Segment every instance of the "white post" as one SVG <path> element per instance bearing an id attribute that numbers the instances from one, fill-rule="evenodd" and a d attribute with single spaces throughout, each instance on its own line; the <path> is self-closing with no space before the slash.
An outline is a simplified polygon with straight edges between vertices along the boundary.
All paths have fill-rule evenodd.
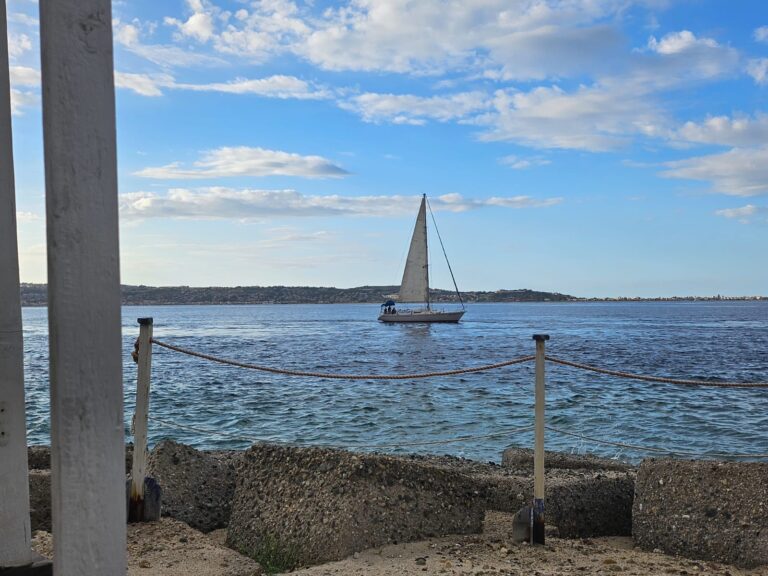
<path id="1" fill-rule="evenodd" d="M 147 436 L 149 401 L 152 349 L 153 318 L 139 318 L 140 330 L 138 342 L 138 366 L 136 404 L 133 422 L 134 434 L 134 443 L 129 506 L 129 521 L 141 521 L 155 519 L 146 516 L 144 504 L 145 493 L 144 486 L 146 474 L 147 454 Z"/>
<path id="2" fill-rule="evenodd" d="M 23 367 L 22 323 L 20 297 L 13 159 L 6 11 L 5 0 L 0 0 L 0 84 L 0 496 L 0 572 L 7 567 L 29 564 L 33 559 L 30 543 L 30 517 Z"/>
<path id="3" fill-rule="evenodd" d="M 111 0 L 44 0 L 40 4 L 42 91 L 46 186 L 52 445 L 52 505 L 55 573 L 59 576 L 122 575 L 126 573 L 126 511 L 118 226 L 117 181 Z"/>
<path id="4" fill-rule="evenodd" d="M 534 462 L 534 500 L 532 512 L 531 544 L 545 544 L 544 504 L 545 493 L 544 472 L 544 452 L 545 446 L 544 442 L 545 422 L 545 343 L 550 337 L 544 334 L 539 334 L 532 336 L 536 343 L 535 372 L 535 439 Z"/>

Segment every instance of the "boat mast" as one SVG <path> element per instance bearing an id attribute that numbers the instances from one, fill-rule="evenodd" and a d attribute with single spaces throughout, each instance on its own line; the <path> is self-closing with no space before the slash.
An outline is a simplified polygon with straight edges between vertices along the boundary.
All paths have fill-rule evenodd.
<path id="1" fill-rule="evenodd" d="M 442 241 L 441 237 L 439 233 L 434 215 L 431 209 L 431 205 L 427 202 L 427 204 L 440 244 L 454 285 L 456 293 L 463 309 L 465 309 L 464 303 L 456 282 L 455 278 Z M 424 195 L 424 199 L 426 200 L 426 195 Z"/>
<path id="2" fill-rule="evenodd" d="M 424 222 L 424 232 L 425 262 L 426 292 L 426 304 L 427 310 L 430 310 L 430 302 L 429 279 L 429 256 L 428 245 L 427 222 L 426 214 L 425 213 Z M 426 194 L 423 194 L 422 201 L 422 209 L 426 203 L 427 205 Z"/>

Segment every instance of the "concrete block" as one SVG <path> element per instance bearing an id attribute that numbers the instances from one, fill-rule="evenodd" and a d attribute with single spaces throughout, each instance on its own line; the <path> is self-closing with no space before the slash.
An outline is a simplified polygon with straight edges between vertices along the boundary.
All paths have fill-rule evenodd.
<path id="1" fill-rule="evenodd" d="M 440 535 L 481 532 L 485 510 L 485 494 L 472 478 L 462 473 L 437 467 L 417 460 L 316 448 L 298 448 L 270 445 L 255 445 L 246 451 L 237 468 L 237 483 L 228 533 L 228 545 L 258 558 L 266 547 L 278 550 L 294 558 L 297 565 L 316 564 L 339 559 L 368 548 Z"/>
<path id="2" fill-rule="evenodd" d="M 667 459 L 649 459 L 643 461 L 638 471 L 633 512 L 633 537 L 637 546 L 647 550 L 660 549 L 667 553 L 737 565 L 746 568 L 768 564 L 768 463 L 747 463 L 700 461 L 682 461 Z"/>

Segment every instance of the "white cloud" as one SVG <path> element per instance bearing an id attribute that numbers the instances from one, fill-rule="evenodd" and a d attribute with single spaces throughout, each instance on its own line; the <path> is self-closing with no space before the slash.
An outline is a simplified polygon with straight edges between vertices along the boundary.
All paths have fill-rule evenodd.
<path id="1" fill-rule="evenodd" d="M 10 96 L 12 115 L 22 115 L 24 108 L 37 105 L 40 99 L 39 95 L 36 93 L 28 91 L 24 91 L 13 88 L 12 87 Z"/>
<path id="2" fill-rule="evenodd" d="M 689 121 L 669 136 L 674 141 L 708 144 L 737 147 L 759 146 L 768 141 L 768 114 L 758 113 L 752 118 L 745 116 L 740 117 L 712 116 L 700 123 Z"/>
<path id="3" fill-rule="evenodd" d="M 542 79 L 608 70 L 618 60 L 625 43 L 617 24 L 627 3 L 613 0 L 485 0 L 479 3 L 454 0 L 354 0 L 316 12 L 312 2 L 300 3 L 289 0 L 254 1 L 232 13 L 209 1 L 189 0 L 187 15 L 168 15 L 163 21 L 175 29 L 177 42 L 192 41 L 213 47 L 215 51 L 262 63 L 274 56 L 289 53 L 301 57 L 326 70 L 382 71 L 411 74 L 439 74 L 449 70 L 468 70 L 478 75 L 508 80 Z"/>
<path id="4" fill-rule="evenodd" d="M 437 210 L 443 210 L 455 212 L 462 212 L 487 206 L 491 206 L 520 209 L 523 208 L 539 208 L 550 207 L 562 203 L 563 199 L 560 197 L 556 197 L 540 200 L 528 196 L 522 195 L 507 197 L 492 197 L 485 199 L 466 199 L 461 195 L 457 193 L 446 194 L 430 200 L 430 205 Z"/>
<path id="5" fill-rule="evenodd" d="M 39 21 L 35 18 L 26 14 L 17 12 L 13 12 L 8 14 L 8 21 L 24 25 L 26 26 L 37 27 L 39 26 Z"/>
<path id="6" fill-rule="evenodd" d="M 418 206 L 420 196 L 363 196 L 353 197 L 334 195 L 323 196 L 305 195 L 293 190 L 234 189 L 221 187 L 194 189 L 170 189 L 166 195 L 149 192 L 122 194 L 120 198 L 121 217 L 128 219 L 163 218 L 250 220 L 277 217 L 373 216 L 380 217 L 395 217 L 412 215 Z M 462 212 L 484 207 L 533 208 L 554 206 L 563 200 L 559 198 L 539 200 L 527 196 L 503 197 L 494 197 L 486 199 L 467 199 L 459 194 L 446 194 L 429 200 L 434 211 Z"/>
<path id="7" fill-rule="evenodd" d="M 32 48 L 32 43 L 29 37 L 25 34 L 21 34 L 9 33 L 7 41 L 8 45 L 9 58 L 13 60 L 13 59 L 17 58 Z"/>
<path id="8" fill-rule="evenodd" d="M 338 106 L 361 117 L 365 122 L 422 125 L 432 121 L 465 123 L 482 127 L 481 139 L 507 141 L 537 148 L 559 148 L 602 151 L 624 147 L 638 137 L 668 138 L 670 121 L 660 98 L 662 93 L 737 72 L 740 64 L 738 51 L 684 29 L 659 38 L 651 37 L 643 49 L 627 52 L 617 24 L 626 4 L 609 0 L 535 0 L 484 0 L 481 4 L 455 0 L 356 0 L 312 14 L 312 3 L 299 5 L 289 0 L 272 0 L 252 3 L 232 13 L 207 0 L 188 0 L 188 12 L 184 17 L 168 16 L 165 21 L 176 29 L 180 40 L 257 63 L 288 54 L 298 55 L 324 69 L 429 74 L 451 72 L 473 82 L 558 78 L 557 83 L 518 91 L 507 89 L 492 93 L 479 89 L 432 95 L 365 92 L 353 96 L 291 76 L 277 76 L 200 84 L 158 80 L 151 76 L 124 79 L 123 86 L 150 96 L 169 89 L 249 94 L 279 98 L 322 99 L 337 98 Z M 170 60 L 161 51 L 168 47 L 142 46 L 139 38 L 142 27 L 134 22 L 134 29 L 118 34 L 132 50 L 156 61 Z M 562 78 L 593 78 L 576 87 Z M 185 54 L 192 58 L 211 56 L 187 50 Z"/>
<path id="9" fill-rule="evenodd" d="M 200 84 L 177 82 L 170 74 L 139 74 L 120 72 L 115 72 L 115 78 L 117 87 L 131 90 L 140 95 L 153 97 L 162 95 L 164 89 L 230 93 L 235 94 L 247 94 L 271 98 L 288 99 L 314 100 L 331 98 L 333 94 L 331 90 L 305 81 L 293 76 L 277 75 L 259 79 L 238 78 L 229 82 Z"/>
<path id="10" fill-rule="evenodd" d="M 198 66 L 209 67 L 224 67 L 228 66 L 227 61 L 221 58 L 170 45 L 161 45 L 137 44 L 126 47 L 132 52 L 166 69 L 178 67 L 189 68 Z"/>
<path id="11" fill-rule="evenodd" d="M 242 146 L 237 147 L 224 147 L 203 152 L 202 158 L 186 168 L 177 162 L 162 167 L 149 167 L 134 173 L 138 176 L 159 179 L 194 179 L 242 176 L 294 176 L 308 178 L 338 178 L 346 176 L 347 172 L 327 159 L 319 156 L 303 156 L 294 153 Z"/>
<path id="12" fill-rule="evenodd" d="M 179 89 L 183 89 L 195 91 L 212 91 L 237 94 L 251 94 L 266 97 L 285 99 L 326 99 L 332 97 L 332 92 L 328 89 L 316 86 L 293 76 L 279 75 L 274 75 L 269 77 L 258 79 L 238 78 L 232 81 L 223 83 L 195 84 L 175 83 L 168 87 Z"/>
<path id="13" fill-rule="evenodd" d="M 424 125 L 428 119 L 442 122 L 461 119 L 488 108 L 492 102 L 484 92 L 467 92 L 444 96 L 425 97 L 403 94 L 386 94 L 366 93 L 352 97 L 347 100 L 339 102 L 339 107 L 357 114 L 365 121 L 374 123 L 385 122 L 401 124 Z"/>
<path id="14" fill-rule="evenodd" d="M 133 46 L 139 44 L 140 32 L 140 23 L 123 23 L 118 19 L 113 19 L 113 29 L 114 41 L 124 46 Z"/>
<path id="15" fill-rule="evenodd" d="M 748 61 L 746 71 L 754 80 L 756 84 L 761 85 L 768 83 L 768 58 L 763 58 L 761 59 L 751 59 Z"/>
<path id="16" fill-rule="evenodd" d="M 750 216 L 756 213 L 759 207 L 749 204 L 745 206 L 738 208 L 724 209 L 716 211 L 716 214 L 729 218 L 741 218 Z"/>
<path id="17" fill-rule="evenodd" d="M 42 219 L 40 215 L 36 213 L 25 211 L 16 211 L 16 218 L 19 223 L 25 223 L 38 221 Z"/>
<path id="18" fill-rule="evenodd" d="M 630 142 L 630 136 L 652 132 L 653 127 L 662 123 L 662 115 L 657 111 L 651 98 L 644 94 L 619 86 L 582 86 L 570 93 L 556 86 L 535 88 L 528 92 L 497 91 L 494 100 L 494 112 L 478 117 L 473 123 L 487 128 L 481 139 L 509 141 L 536 148 L 580 149 L 594 151 L 602 151 L 620 148 Z"/>
<path id="19" fill-rule="evenodd" d="M 9 72 L 11 88 L 10 98 L 11 102 L 11 110 L 13 115 L 19 116 L 23 114 L 25 108 L 35 106 L 39 103 L 40 97 L 38 92 L 28 88 L 38 88 L 41 82 L 39 70 L 23 66 L 9 66 Z"/>
<path id="20" fill-rule="evenodd" d="M 129 89 L 140 95 L 152 97 L 162 95 L 161 86 L 166 85 L 168 81 L 173 82 L 172 77 L 165 75 L 155 75 L 137 74 L 115 71 L 115 86 L 119 88 Z"/>
<path id="21" fill-rule="evenodd" d="M 736 50 L 721 46 L 711 39 L 697 38 L 691 32 L 683 31 L 649 42 L 650 50 L 636 51 L 631 57 L 629 70 L 622 74 L 604 76 L 591 84 L 583 84 L 567 90 L 559 85 L 533 87 L 530 91 L 499 90 L 495 92 L 494 111 L 474 118 L 470 122 L 487 128 L 481 139 L 508 141 L 537 148 L 554 148 L 605 151 L 624 147 L 638 137 L 667 138 L 671 121 L 664 109 L 661 98 L 662 93 L 716 78 L 737 71 L 739 58 Z"/>
<path id="22" fill-rule="evenodd" d="M 687 30 L 683 30 L 678 32 L 669 33 L 659 40 L 652 36 L 648 42 L 648 48 L 653 51 L 658 53 L 667 55 L 683 53 L 703 48 L 718 48 L 719 46 L 715 40 L 707 38 L 698 38 L 691 32 Z"/>
<path id="23" fill-rule="evenodd" d="M 517 30 L 488 40 L 487 44 L 490 51 L 488 60 L 483 62 L 485 77 L 500 80 L 541 80 L 554 77 L 575 76 L 585 73 L 594 74 L 609 71 L 622 57 L 623 41 L 617 29 L 611 25 L 601 25 L 585 27 L 572 27 L 565 25 L 544 25 L 530 30 Z"/>
<path id="24" fill-rule="evenodd" d="M 710 181 L 715 191 L 730 195 L 747 197 L 768 194 L 768 146 L 759 148 L 736 148 L 724 153 L 696 157 L 665 163 L 667 169 L 661 173 L 662 177 Z"/>
<path id="25" fill-rule="evenodd" d="M 213 24 L 220 21 L 220 31 L 212 30 L 210 36 L 206 37 L 207 30 L 196 36 L 197 40 L 203 42 L 211 41 L 215 49 L 220 53 L 242 57 L 254 62 L 263 62 L 276 54 L 290 51 L 295 46 L 301 43 L 311 28 L 295 3 L 288 0 L 266 0 L 250 3 L 249 10 L 241 9 L 236 12 L 233 19 L 230 12 L 222 11 L 211 3 L 199 3 L 195 10 L 197 14 L 205 14 Z M 193 32 L 186 35 L 195 37 Z"/>
<path id="26" fill-rule="evenodd" d="M 753 38 L 758 42 L 768 42 L 768 26 L 762 26 L 755 29 L 753 34 Z"/>
<path id="27" fill-rule="evenodd" d="M 768 207 L 749 204 L 739 208 L 733 208 L 717 210 L 715 213 L 716 215 L 731 219 L 735 219 L 744 224 L 750 223 L 756 219 L 760 221 L 768 222 Z"/>
<path id="28" fill-rule="evenodd" d="M 648 43 L 648 49 L 635 51 L 630 70 L 626 79 L 635 86 L 647 90 L 668 90 L 696 82 L 709 81 L 728 75 L 734 75 L 739 72 L 740 56 L 737 50 L 728 46 L 723 46 L 709 38 L 698 38 L 691 32 L 685 30 L 668 34 L 658 41 L 652 36 Z"/>
<path id="29" fill-rule="evenodd" d="M 9 69 L 11 86 L 28 86 L 35 87 L 40 86 L 41 80 L 40 71 L 29 67 L 19 66 L 10 66 Z"/>
<path id="30" fill-rule="evenodd" d="M 214 17 L 211 11 L 207 10 L 199 0 L 188 0 L 187 3 L 193 12 L 189 18 L 183 22 L 175 18 L 167 17 L 163 20 L 166 24 L 176 27 L 182 37 L 190 37 L 201 42 L 206 42 L 214 35 Z"/>
<path id="31" fill-rule="evenodd" d="M 536 156 L 524 158 L 514 155 L 509 155 L 499 159 L 499 163 L 516 170 L 526 169 L 535 166 L 541 166 L 550 164 L 552 162 L 540 156 Z"/>
<path id="32" fill-rule="evenodd" d="M 228 62 L 222 58 L 194 51 L 190 48 L 163 44 L 144 44 L 141 40 L 142 34 L 151 34 L 154 26 L 134 20 L 130 23 L 125 23 L 116 18 L 113 22 L 114 37 L 115 41 L 129 51 L 165 69 L 177 67 L 212 66 L 228 66 Z"/>
<path id="33" fill-rule="evenodd" d="M 599 22 L 622 10 L 618 3 L 599 0 L 574 0 L 567 2 L 512 0 L 489 0 L 478 2 L 423 0 L 365 0 L 326 10 L 322 19 L 315 20 L 304 44 L 294 50 L 320 67 L 331 70 L 385 71 L 401 73 L 438 74 L 450 69 L 468 69 L 491 70 L 500 77 L 511 79 L 544 78 L 600 66 L 611 58 L 622 42 L 615 27 Z M 580 50 L 572 49 L 575 42 Z"/>

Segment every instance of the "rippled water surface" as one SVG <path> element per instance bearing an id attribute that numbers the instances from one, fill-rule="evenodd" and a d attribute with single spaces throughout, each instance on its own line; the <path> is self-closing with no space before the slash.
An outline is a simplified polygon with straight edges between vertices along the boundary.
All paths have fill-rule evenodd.
<path id="1" fill-rule="evenodd" d="M 136 317 L 153 316 L 155 338 L 192 349 L 239 361 L 310 371 L 350 373 L 414 373 L 493 363 L 534 352 L 533 333 L 550 333 L 547 353 L 580 362 L 638 373 L 683 378 L 740 381 L 768 381 L 768 302 L 685 302 L 677 303 L 565 303 L 472 305 L 459 325 L 386 325 L 376 322 L 377 305 L 171 306 L 123 308 L 125 409 L 127 423 L 134 405 L 136 368 L 129 355 L 138 331 Z M 150 415 L 188 428 L 150 421 L 150 444 L 169 437 L 204 448 L 243 448 L 256 439 L 345 446 L 407 444 L 484 435 L 533 424 L 533 363 L 483 373 L 421 380 L 385 381 L 345 381 L 281 376 L 219 365 L 154 347 Z M 547 420 L 550 425 L 576 433 L 626 443 L 703 453 L 768 453 L 768 389 L 691 388 L 626 380 L 547 364 Z M 49 443 L 49 410 L 47 320 L 45 308 L 25 308 L 24 317 L 29 443 Z M 383 451 L 451 454 L 495 462 L 506 445 L 532 446 L 532 432 L 501 437 L 465 440 L 457 443 L 386 447 Z M 638 459 L 642 453 L 548 432 L 547 448 Z"/>

